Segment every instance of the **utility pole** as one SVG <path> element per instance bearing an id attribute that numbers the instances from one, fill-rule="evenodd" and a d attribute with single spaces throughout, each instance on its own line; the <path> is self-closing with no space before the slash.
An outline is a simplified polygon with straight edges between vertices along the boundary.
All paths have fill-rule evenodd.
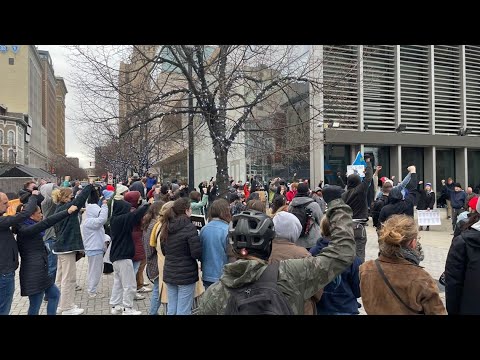
<path id="1" fill-rule="evenodd" d="M 189 109 L 188 116 L 188 183 L 189 191 L 192 191 L 195 186 L 194 183 L 194 145 L 193 122 L 193 96 L 190 81 L 188 82 L 189 86 L 188 109 Z M 193 61 L 193 47 L 189 47 L 190 53 L 190 59 L 188 59 L 188 72 L 190 80 L 192 79 L 192 66 L 191 61 Z"/>

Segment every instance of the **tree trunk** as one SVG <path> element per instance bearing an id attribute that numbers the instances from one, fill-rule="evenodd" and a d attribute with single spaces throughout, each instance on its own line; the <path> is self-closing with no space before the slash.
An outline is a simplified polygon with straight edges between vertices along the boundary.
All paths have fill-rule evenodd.
<path id="1" fill-rule="evenodd" d="M 216 177 L 216 183 L 218 187 L 218 193 L 219 197 L 225 198 L 228 192 L 229 181 L 228 170 L 228 159 L 227 157 L 228 153 L 228 149 L 220 144 L 214 144 L 213 148 L 214 148 L 215 157 L 217 170 Z"/>

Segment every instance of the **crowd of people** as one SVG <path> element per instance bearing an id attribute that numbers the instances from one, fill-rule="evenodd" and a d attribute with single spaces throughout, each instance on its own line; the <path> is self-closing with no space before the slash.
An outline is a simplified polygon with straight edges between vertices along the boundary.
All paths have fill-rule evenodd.
<path id="1" fill-rule="evenodd" d="M 89 298 L 102 296 L 98 290 L 102 275 L 113 273 L 113 286 L 109 301 L 112 315 L 140 315 L 134 304 L 151 292 L 149 315 L 159 314 L 161 306 L 167 315 L 190 315 L 195 308 L 201 314 L 256 314 L 359 315 L 360 297 L 367 314 L 480 314 L 480 290 L 477 279 L 480 275 L 477 259 L 480 255 L 480 204 L 477 194 L 469 187 L 466 192 L 449 178 L 441 190 L 446 199 L 448 215 L 452 220 L 454 235 L 442 278 L 446 291 L 446 309 L 442 303 L 436 281 L 419 265 L 424 258 L 419 232 L 430 228 L 419 227 L 414 219 L 414 210 L 433 210 L 436 200 L 431 183 L 418 179 L 415 165 L 408 167 L 408 175 L 395 185 L 394 178 L 380 177 L 382 166 L 372 167 L 370 157 L 364 156 L 367 166 L 363 175 L 351 174 L 345 180 L 338 174 L 338 183 L 312 187 L 308 180 L 274 178 L 267 184 L 252 178 L 245 182 L 231 180 L 227 191 L 221 193 L 214 179 L 201 182 L 195 190 L 175 180 L 160 185 L 151 173 L 142 178 L 136 174 L 115 186 L 90 184 L 83 186 L 78 182 L 57 184 L 29 181 L 19 193 L 20 203 L 15 216 L 0 216 L 0 271 L 1 277 L 0 314 L 9 314 L 15 286 L 15 272 L 20 263 L 20 295 L 29 297 L 29 315 L 38 314 L 43 300 L 47 301 L 47 314 L 79 315 L 86 311 L 75 304 L 75 294 L 80 288 L 76 283 L 76 263 L 84 255 L 88 263 L 86 286 Z M 378 259 L 365 261 L 366 232 L 370 216 L 378 236 Z M 206 225 L 199 230 L 189 218 L 193 215 L 206 217 Z M 8 201 L 4 193 L 0 193 L 0 215 L 5 214 Z M 153 286 L 147 284 L 144 273 Z"/>

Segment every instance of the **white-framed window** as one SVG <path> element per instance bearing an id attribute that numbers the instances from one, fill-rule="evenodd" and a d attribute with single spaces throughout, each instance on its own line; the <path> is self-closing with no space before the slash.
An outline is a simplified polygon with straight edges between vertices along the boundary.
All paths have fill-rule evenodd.
<path id="1" fill-rule="evenodd" d="M 8 145 L 12 145 L 11 146 L 15 145 L 15 132 L 11 130 L 8 131 L 7 141 Z"/>
<path id="2" fill-rule="evenodd" d="M 9 163 L 13 163 L 15 162 L 14 155 L 14 151 L 13 149 L 9 149 L 8 152 L 8 161 Z"/>

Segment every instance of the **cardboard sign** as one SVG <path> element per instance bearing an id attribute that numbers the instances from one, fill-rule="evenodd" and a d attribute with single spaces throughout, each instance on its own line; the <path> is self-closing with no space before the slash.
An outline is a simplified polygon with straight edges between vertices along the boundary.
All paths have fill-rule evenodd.
<path id="1" fill-rule="evenodd" d="M 195 215 L 193 213 L 190 217 L 190 218 L 192 222 L 197 228 L 198 232 L 199 231 L 206 225 L 206 220 L 204 215 Z"/>
<path id="2" fill-rule="evenodd" d="M 361 177 L 365 177 L 365 172 L 364 174 L 365 166 L 363 165 L 347 165 L 347 176 L 356 173 Z"/>
<path id="3" fill-rule="evenodd" d="M 437 209 L 433 209 L 435 210 L 417 210 L 418 224 L 420 226 L 441 225 L 440 211 Z"/>

